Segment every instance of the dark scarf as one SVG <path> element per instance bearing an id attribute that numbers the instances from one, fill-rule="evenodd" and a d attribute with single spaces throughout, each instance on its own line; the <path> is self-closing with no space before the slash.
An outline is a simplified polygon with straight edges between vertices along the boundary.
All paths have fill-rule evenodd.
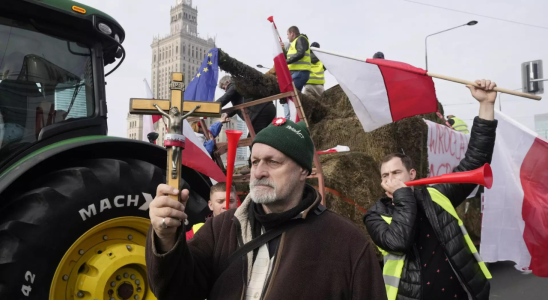
<path id="1" fill-rule="evenodd" d="M 261 225 L 264 226 L 266 231 L 276 227 L 295 217 L 303 211 L 309 208 L 313 204 L 317 197 L 317 193 L 315 189 L 308 185 L 305 185 L 302 200 L 294 207 L 282 213 L 273 213 L 267 214 L 263 209 L 262 205 L 251 202 L 248 213 L 252 228 L 253 239 L 261 234 Z"/>

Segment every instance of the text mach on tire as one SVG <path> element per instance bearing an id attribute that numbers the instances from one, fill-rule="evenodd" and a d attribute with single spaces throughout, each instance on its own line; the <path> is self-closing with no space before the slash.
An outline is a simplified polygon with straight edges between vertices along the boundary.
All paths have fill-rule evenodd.
<path id="1" fill-rule="evenodd" d="M 149 226 L 148 207 L 154 197 L 158 184 L 164 182 L 165 172 L 157 166 L 139 160 L 98 158 L 73 162 L 49 172 L 44 172 L 23 184 L 18 184 L 18 191 L 11 190 L 1 202 L 9 204 L 0 210 L 0 299 L 52 299 L 56 300 L 75 299 L 147 299 L 156 299 L 148 287 L 145 263 L 145 238 Z"/>

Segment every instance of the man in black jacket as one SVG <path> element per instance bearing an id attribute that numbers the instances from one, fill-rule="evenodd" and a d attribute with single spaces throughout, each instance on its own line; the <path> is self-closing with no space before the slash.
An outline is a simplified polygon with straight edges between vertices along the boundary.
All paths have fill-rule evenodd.
<path id="1" fill-rule="evenodd" d="M 247 109 L 255 134 L 259 133 L 260 131 L 268 126 L 276 116 L 276 108 L 272 102 L 269 102 L 248 107 Z M 235 86 L 232 82 L 231 76 L 228 75 L 221 78 L 219 82 L 219 87 L 226 93 L 215 102 L 221 102 L 221 107 L 223 107 L 230 103 L 234 106 L 255 100 L 257 99 L 245 99 L 237 91 Z M 245 120 L 240 109 L 221 116 L 222 122 L 226 122 L 230 118 L 237 114 L 243 120 Z"/>
<path id="2" fill-rule="evenodd" d="M 416 172 L 413 168 L 411 159 L 404 154 L 392 154 L 383 159 L 381 166 L 382 187 L 386 192 L 387 197 L 379 199 L 364 216 L 364 222 L 371 237 L 383 253 L 385 264 L 383 274 L 389 300 L 402 299 L 467 299 L 488 300 L 490 287 L 488 280 L 491 276 L 468 236 L 465 229 L 454 208 L 461 204 L 475 188 L 475 184 L 439 184 L 423 189 L 414 189 L 403 184 L 415 179 Z M 494 118 L 494 103 L 496 98 L 495 83 L 488 80 L 475 81 L 480 87 L 467 86 L 471 91 L 472 95 L 480 104 L 479 116 L 475 118 L 468 149 L 464 158 L 453 172 L 462 172 L 476 169 L 491 161 L 494 145 L 497 122 Z"/>

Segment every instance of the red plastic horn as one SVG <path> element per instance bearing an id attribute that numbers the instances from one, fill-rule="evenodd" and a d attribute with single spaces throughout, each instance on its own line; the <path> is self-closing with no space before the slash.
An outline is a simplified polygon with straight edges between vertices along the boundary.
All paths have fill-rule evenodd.
<path id="1" fill-rule="evenodd" d="M 233 173 L 235 161 L 237 147 L 240 137 L 243 133 L 242 131 L 234 130 L 225 130 L 227 137 L 228 142 L 227 165 L 227 171 L 226 194 L 226 209 L 229 210 L 230 196 L 231 190 L 233 177 Z"/>
<path id="2" fill-rule="evenodd" d="M 467 183 L 478 184 L 484 186 L 489 189 L 492 187 L 493 181 L 493 176 L 492 171 L 490 165 L 486 163 L 485 165 L 475 170 L 462 172 L 452 173 L 442 175 L 433 177 L 416 180 L 404 183 L 408 186 L 433 184 L 442 183 Z"/>

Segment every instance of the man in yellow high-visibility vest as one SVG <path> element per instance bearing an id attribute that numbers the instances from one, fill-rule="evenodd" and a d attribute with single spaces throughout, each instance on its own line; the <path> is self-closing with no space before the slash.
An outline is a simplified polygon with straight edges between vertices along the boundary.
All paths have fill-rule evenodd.
<path id="1" fill-rule="evenodd" d="M 287 37 L 290 43 L 287 49 L 282 41 L 281 43 L 282 49 L 284 49 L 286 56 L 286 60 L 294 83 L 297 90 L 302 92 L 303 87 L 309 79 L 311 70 L 311 56 L 309 42 L 308 38 L 305 34 L 301 34 L 299 28 L 295 26 L 291 26 L 287 31 Z M 281 102 L 284 108 L 285 116 L 286 119 L 290 119 L 290 113 L 288 105 L 282 101 Z"/>
<path id="2" fill-rule="evenodd" d="M 309 79 L 306 83 L 304 93 L 316 97 L 320 97 L 324 90 L 325 78 L 324 73 L 326 69 L 322 62 L 317 58 L 315 54 L 311 51 L 311 71 Z M 320 48 L 319 43 L 314 42 L 309 46 L 313 47 Z"/>
<path id="3" fill-rule="evenodd" d="M 455 209 L 459 205 L 463 202 L 477 185 L 471 184 L 456 184 L 442 183 L 423 189 L 408 187 L 404 183 L 415 179 L 416 175 L 411 158 L 403 154 L 396 153 L 386 156 L 381 163 L 381 184 L 387 196 L 378 200 L 364 216 L 364 222 L 371 237 L 383 254 L 384 260 L 383 276 L 388 300 L 405 299 L 413 300 L 430 299 L 460 299 L 489 300 L 491 274 L 476 249 Z M 468 151 L 454 171 L 459 172 L 474 170 L 491 161 L 494 147 L 497 122 L 494 118 L 494 105 L 496 98 L 495 83 L 488 80 L 477 80 L 478 87 L 468 86 L 473 96 L 480 104 L 479 116 L 475 118 L 470 139 Z"/>
<path id="4" fill-rule="evenodd" d="M 469 133 L 468 127 L 466 123 L 461 119 L 456 117 L 453 115 L 448 115 L 447 118 L 448 122 L 452 127 L 453 129 L 462 133 Z"/>

